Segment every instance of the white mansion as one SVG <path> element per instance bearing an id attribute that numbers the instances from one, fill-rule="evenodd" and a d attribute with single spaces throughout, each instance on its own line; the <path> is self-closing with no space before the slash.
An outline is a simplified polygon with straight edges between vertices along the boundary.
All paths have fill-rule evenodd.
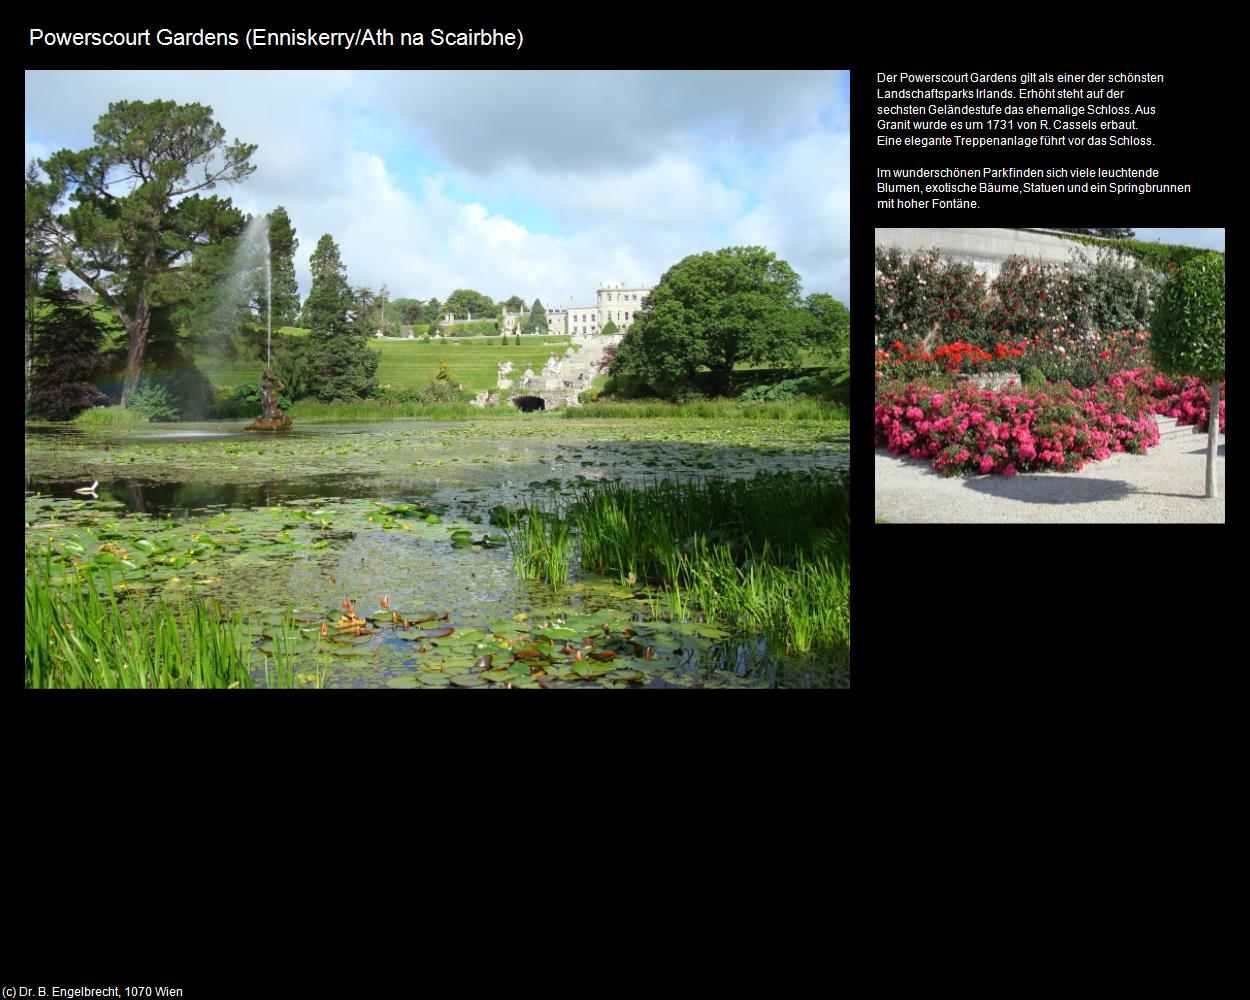
<path id="1" fill-rule="evenodd" d="M 618 332 L 622 333 L 629 328 L 652 286 L 626 287 L 620 282 L 604 282 L 598 287 L 595 306 L 576 306 L 570 296 L 570 306 L 565 309 L 547 308 L 546 315 L 550 333 L 554 335 L 597 335 L 609 321 L 614 323 Z M 510 335 L 529 313 L 505 313 L 503 332 Z"/>

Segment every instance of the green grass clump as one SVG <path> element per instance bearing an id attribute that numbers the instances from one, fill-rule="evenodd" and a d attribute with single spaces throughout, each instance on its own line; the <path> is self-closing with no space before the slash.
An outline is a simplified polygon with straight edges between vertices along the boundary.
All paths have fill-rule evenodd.
<path id="1" fill-rule="evenodd" d="M 763 474 L 750 481 L 661 482 L 641 488 L 609 483 L 586 488 L 564 513 L 528 511 L 513 544 L 518 574 L 527 579 L 544 579 L 548 561 L 571 557 L 570 535 L 578 537 L 582 570 L 616 575 L 624 582 L 653 588 L 653 611 L 677 620 L 704 617 L 741 632 L 762 633 L 793 651 L 835 647 L 849 649 L 850 535 L 849 478 L 811 474 Z M 570 532 L 553 545 L 557 524 Z"/>
<path id="2" fill-rule="evenodd" d="M 25 577 L 25 687 L 30 688 L 250 688 L 252 651 L 238 616 L 226 616 L 204 601 L 192 600 L 177 607 L 117 601 L 107 577 L 89 577 L 87 587 L 53 587 L 48 568 L 28 568 Z"/>
<path id="3" fill-rule="evenodd" d="M 513 553 L 515 570 L 521 579 L 543 582 L 556 586 L 567 583 L 572 560 L 573 546 L 569 522 L 556 511 L 549 511 L 539 505 L 528 504 L 520 516 L 506 520 L 505 527 Z"/>
<path id="4" fill-rule="evenodd" d="M 74 422 L 81 424 L 94 425 L 117 425 L 143 423 L 148 423 L 148 418 L 146 414 L 137 409 L 116 405 L 107 407 L 94 407 L 83 411 L 76 417 Z"/>
<path id="5" fill-rule="evenodd" d="M 848 408 L 844 405 L 814 400 L 802 400 L 794 402 L 777 402 L 743 403 L 729 399 L 710 399 L 705 401 L 674 403 L 652 400 L 626 401 L 602 401 L 565 409 L 562 415 L 567 419 L 640 419 L 657 418 L 703 420 L 743 420 L 812 421 L 834 423 L 849 422 Z"/>

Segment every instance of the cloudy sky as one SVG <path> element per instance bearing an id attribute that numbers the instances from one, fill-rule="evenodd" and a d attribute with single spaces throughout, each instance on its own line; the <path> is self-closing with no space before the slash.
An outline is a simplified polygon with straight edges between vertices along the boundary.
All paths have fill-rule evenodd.
<path id="1" fill-rule="evenodd" d="M 455 288 L 474 288 L 498 300 L 516 294 L 551 305 L 593 304 L 595 288 L 604 280 L 654 284 L 668 267 L 690 254 L 736 245 L 764 244 L 799 272 L 805 292 L 825 291 L 849 304 L 849 165 L 848 74 L 834 71 L 252 72 L 26 72 L 25 162 L 62 148 L 83 149 L 92 142 L 92 127 L 111 101 L 160 99 L 209 104 L 230 138 L 258 144 L 255 173 L 242 184 L 216 190 L 250 214 L 286 206 L 301 240 L 296 259 L 302 294 L 309 292 L 308 257 L 323 232 L 336 238 L 352 285 L 389 286 L 391 297 L 444 298 Z"/>

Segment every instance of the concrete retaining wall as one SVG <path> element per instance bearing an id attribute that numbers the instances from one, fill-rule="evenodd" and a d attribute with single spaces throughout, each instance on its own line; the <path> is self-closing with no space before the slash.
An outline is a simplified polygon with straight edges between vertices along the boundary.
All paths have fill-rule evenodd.
<path id="1" fill-rule="evenodd" d="M 1075 262 L 1074 251 L 1081 251 L 1092 261 L 1098 250 L 1094 247 L 1063 238 L 1041 229 L 991 228 L 878 228 L 875 241 L 878 247 L 898 246 L 907 253 L 937 247 L 942 256 L 972 264 L 977 270 L 986 272 L 990 280 L 997 277 L 1003 262 L 1011 255 L 1024 256 L 1035 262 L 1062 263 Z"/>

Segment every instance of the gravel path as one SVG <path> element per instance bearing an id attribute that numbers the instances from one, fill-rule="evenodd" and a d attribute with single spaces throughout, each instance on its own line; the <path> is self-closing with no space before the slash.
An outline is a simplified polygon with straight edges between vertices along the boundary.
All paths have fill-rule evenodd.
<path id="1" fill-rule="evenodd" d="M 882 447 L 875 452 L 875 517 L 890 522 L 978 522 L 1225 523 L 1225 443 L 1221 436 L 1216 468 L 1219 497 L 1214 501 L 1205 499 L 1206 434 L 1168 434 L 1144 455 L 1115 454 L 1106 460 L 1087 463 L 1080 473 L 1022 473 L 1010 478 L 999 475 L 947 478 L 932 470 L 928 462 L 896 457 Z"/>

